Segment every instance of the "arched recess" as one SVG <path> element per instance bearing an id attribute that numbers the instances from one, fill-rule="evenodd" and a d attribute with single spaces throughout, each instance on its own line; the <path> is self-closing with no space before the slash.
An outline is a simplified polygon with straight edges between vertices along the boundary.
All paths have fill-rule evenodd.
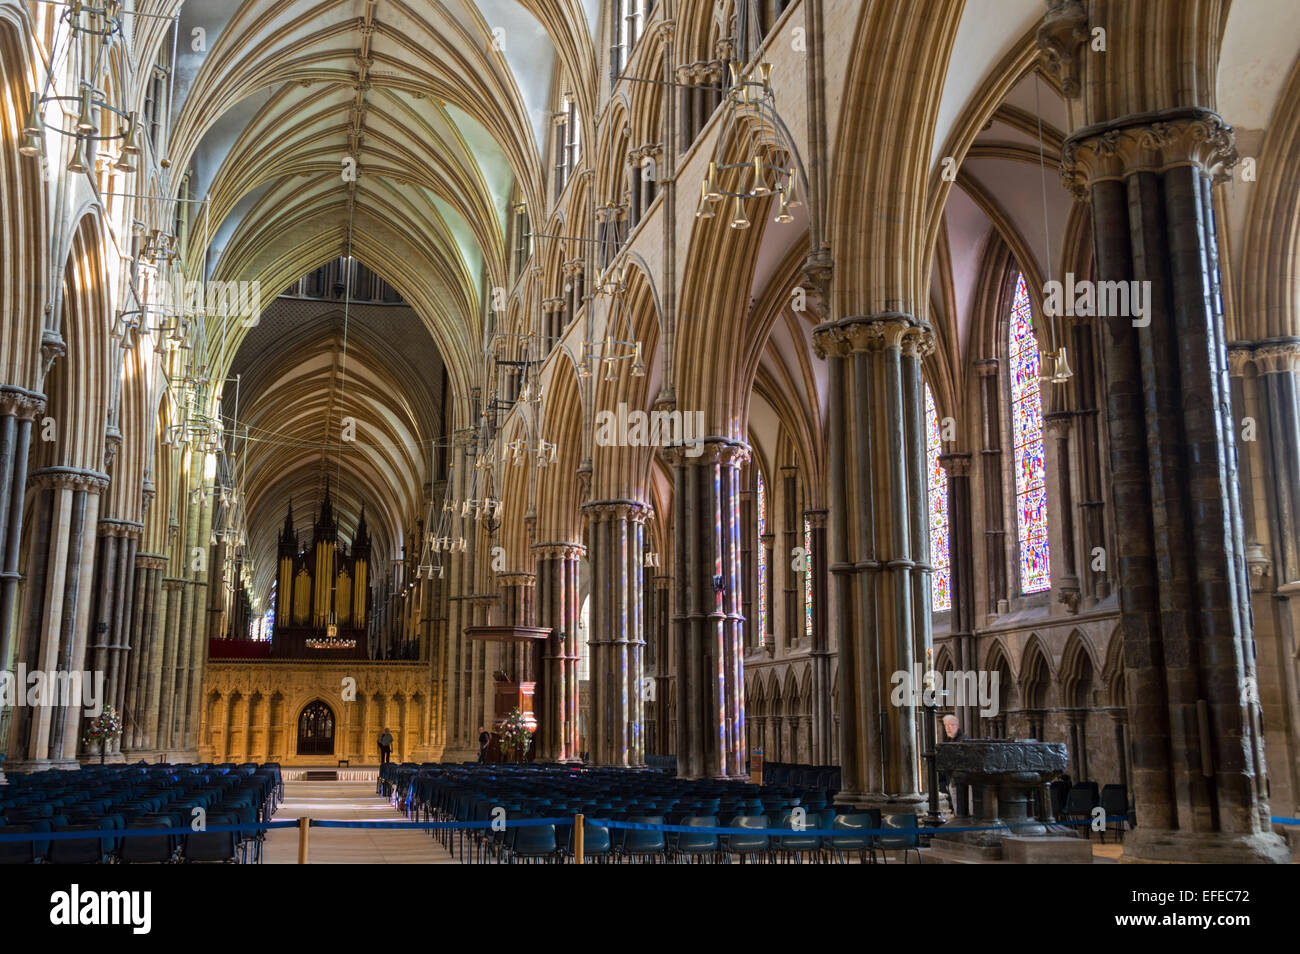
<path id="1" fill-rule="evenodd" d="M 794 285 L 792 277 L 806 255 L 799 244 L 780 261 L 777 278 L 762 290 L 763 308 L 754 307 L 755 276 L 768 242 L 772 221 L 776 197 L 745 201 L 724 199 L 713 206 L 713 216 L 694 217 L 684 261 L 717 263 L 711 268 L 688 269 L 684 277 L 677 312 L 684 319 L 677 326 L 672 359 L 673 383 L 678 408 L 703 411 L 708 434 L 736 441 L 746 440 L 747 403 L 760 357 Z M 777 166 L 792 165 L 788 143 L 773 127 L 742 118 L 737 120 L 723 141 L 716 143 L 711 159 L 719 165 L 742 163 L 756 152 L 766 153 Z M 750 224 L 742 229 L 731 226 L 742 219 Z M 709 320 L 684 320 L 698 316 Z"/>
<path id="2" fill-rule="evenodd" d="M 42 312 L 49 300 L 49 228 L 46 207 L 46 188 L 41 178 L 41 159 L 20 155 L 21 131 L 29 106 L 29 91 L 39 88 L 30 57 L 26 19 L 14 6 L 0 6 L 0 210 L 0 276 L 0 308 L 3 314 L 5 334 L 0 337 L 0 384 L 10 384 L 30 390 L 39 389 Z"/>
<path id="3" fill-rule="evenodd" d="M 105 468 L 105 439 L 112 399 L 111 343 L 107 335 L 112 321 L 107 267 L 104 258 L 104 223 L 93 210 L 82 217 L 75 228 L 63 273 L 60 332 L 67 351 L 53 365 L 43 384 L 48 397 L 47 414 L 54 422 L 53 440 L 42 440 L 32 453 L 33 467 L 61 466 L 103 473 Z"/>
<path id="4" fill-rule="evenodd" d="M 624 273 L 625 290 L 623 303 L 615 314 L 611 307 L 604 317 L 606 340 L 640 342 L 647 371 L 643 377 L 632 376 L 630 360 L 592 363 L 593 422 L 596 426 L 591 456 L 593 466 L 592 499 L 643 499 L 656 449 L 652 444 L 648 426 L 643 441 L 633 446 L 619 446 L 625 436 L 629 445 L 636 439 L 630 428 L 627 435 L 617 434 L 617 426 L 601 428 L 602 420 L 616 425 L 620 404 L 630 411 L 649 411 L 652 393 L 654 360 L 658 350 L 660 317 L 653 285 L 638 260 L 630 259 Z M 614 345 L 617 354 L 629 354 L 628 346 Z"/>
<path id="5" fill-rule="evenodd" d="M 330 705 L 320 698 L 316 698 L 304 705 L 297 714 L 295 721 L 297 740 L 295 752 L 298 756 L 329 756 L 334 753 L 337 724 L 336 712 Z"/>
<path id="6" fill-rule="evenodd" d="M 583 435 L 589 430 L 583 426 L 585 420 L 580 383 L 572 360 L 566 352 L 551 361 L 546 386 L 544 437 L 557 446 L 557 460 L 537 476 L 535 506 L 537 514 L 536 534 L 538 543 L 561 543 L 576 542 L 582 539 L 581 497 L 582 489 L 576 473 L 584 456 Z"/>
<path id="7" fill-rule="evenodd" d="M 996 673 L 998 677 L 998 688 L 997 713 L 984 718 L 981 735 L 988 738 L 1008 738 L 1009 713 L 1020 706 L 1021 695 L 1020 688 L 1014 676 L 1014 671 L 1009 661 L 1009 656 L 1001 638 L 994 638 L 985 650 L 984 670 L 990 673 Z"/>

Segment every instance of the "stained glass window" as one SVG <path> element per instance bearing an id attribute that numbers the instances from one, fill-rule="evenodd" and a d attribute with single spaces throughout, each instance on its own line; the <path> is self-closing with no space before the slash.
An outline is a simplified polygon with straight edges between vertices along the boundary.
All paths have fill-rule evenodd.
<path id="1" fill-rule="evenodd" d="M 932 577 L 932 608 L 936 613 L 951 609 L 947 475 L 938 458 L 943 453 L 939 420 L 931 389 L 926 385 L 925 390 L 926 408 L 928 497 L 930 524 L 930 562 L 934 569 Z"/>
<path id="2" fill-rule="evenodd" d="M 767 490 L 761 469 L 758 469 L 756 475 L 757 541 L 757 571 L 758 577 L 757 642 L 764 641 L 767 630 L 768 594 L 766 547 L 763 538 L 767 531 Z"/>
<path id="3" fill-rule="evenodd" d="M 1009 323 L 1009 364 L 1019 557 L 1021 590 L 1025 593 L 1041 592 L 1050 588 L 1050 576 L 1043 420 L 1040 386 L 1040 354 L 1033 330 L 1031 305 L 1025 281 L 1022 274 L 1018 280 Z"/>
<path id="4" fill-rule="evenodd" d="M 813 633 L 813 588 L 814 570 L 811 525 L 809 518 L 804 516 L 804 534 L 803 545 L 806 553 L 804 594 L 805 614 L 805 635 L 811 640 Z"/>

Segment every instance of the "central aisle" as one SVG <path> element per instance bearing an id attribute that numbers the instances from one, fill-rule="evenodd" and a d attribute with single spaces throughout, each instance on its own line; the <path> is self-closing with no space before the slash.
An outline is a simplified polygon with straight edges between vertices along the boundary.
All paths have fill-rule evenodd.
<path id="1" fill-rule="evenodd" d="M 427 832 L 373 829 L 343 829 L 311 828 L 309 844 L 309 861 L 313 864 L 453 864 L 458 863 Z M 293 820 L 304 816 L 322 820 L 359 821 L 406 821 L 404 816 L 376 793 L 374 781 L 332 782 L 285 781 L 285 798 L 275 816 L 275 821 Z M 296 829 L 276 829 L 269 832 L 264 854 L 265 864 L 297 864 L 299 834 Z"/>

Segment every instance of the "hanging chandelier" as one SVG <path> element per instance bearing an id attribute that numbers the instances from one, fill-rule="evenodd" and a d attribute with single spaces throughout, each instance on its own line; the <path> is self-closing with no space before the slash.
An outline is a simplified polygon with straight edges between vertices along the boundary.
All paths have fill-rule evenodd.
<path id="1" fill-rule="evenodd" d="M 644 377 L 646 373 L 641 342 L 637 340 L 623 340 L 616 337 L 619 329 L 625 318 L 631 333 L 631 320 L 626 300 L 628 287 L 625 263 L 616 270 L 611 269 L 598 275 L 593 288 L 595 296 L 609 298 L 611 302 L 607 335 L 599 347 L 592 343 L 585 343 L 577 371 L 579 378 L 591 379 L 596 362 L 605 362 L 606 370 L 603 380 L 607 382 L 617 381 L 616 365 L 625 361 L 631 361 L 630 373 L 634 377 Z"/>
<path id="2" fill-rule="evenodd" d="M 1069 364 L 1066 346 L 1058 342 L 1058 332 L 1060 316 L 1055 309 L 1044 311 L 1052 346 L 1051 350 L 1040 350 L 1040 383 L 1064 384 L 1074 376 Z M 1047 177 L 1042 122 L 1041 102 L 1039 96 L 1039 76 L 1035 73 L 1035 112 L 1037 116 L 1045 249 L 1045 258 L 1049 280 L 1053 263 L 1051 236 L 1047 207 Z"/>
<path id="3" fill-rule="evenodd" d="M 134 112 L 128 113 L 109 102 L 108 92 L 96 84 L 105 60 L 114 45 L 124 43 L 121 16 L 132 12 L 123 10 L 119 0 L 104 0 L 101 7 L 72 0 L 60 16 L 54 46 L 42 91 L 31 93 L 27 116 L 22 131 L 21 153 L 30 157 L 45 157 L 45 133 L 49 131 L 76 140 L 67 171 L 79 174 L 91 171 L 93 167 L 90 151 L 90 143 L 121 142 L 113 168 L 126 173 L 135 171 L 137 158 L 141 155 L 139 115 Z M 55 64 L 57 60 L 59 32 L 65 25 L 68 50 L 73 51 L 89 42 L 95 43 L 89 70 L 79 71 L 76 95 L 57 95 L 53 92 Z M 67 118 L 59 123 L 46 123 L 46 108 L 58 103 Z"/>
<path id="4" fill-rule="evenodd" d="M 730 61 L 731 84 L 725 97 L 723 126 L 716 152 L 723 157 L 748 117 L 758 122 L 748 137 L 745 159 L 734 162 L 710 161 L 707 176 L 701 187 L 701 195 L 696 217 L 702 219 L 714 219 L 720 206 L 730 206 L 732 216 L 730 226 L 738 231 L 751 227 L 750 211 L 752 203 L 775 196 L 779 201 L 775 223 L 788 224 L 794 221 L 791 209 L 799 206 L 796 168 L 774 162 L 770 147 L 763 145 L 772 120 L 777 116 L 775 95 L 771 83 L 772 63 L 761 63 L 752 72 L 744 72 L 742 63 Z"/>

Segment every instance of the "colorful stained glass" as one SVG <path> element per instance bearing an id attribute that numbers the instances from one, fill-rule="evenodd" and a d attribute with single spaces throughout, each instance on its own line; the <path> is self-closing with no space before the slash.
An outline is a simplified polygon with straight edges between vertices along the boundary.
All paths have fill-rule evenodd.
<path id="1" fill-rule="evenodd" d="M 768 600 L 767 561 L 766 547 L 763 538 L 767 531 L 767 494 L 766 485 L 760 468 L 757 472 L 756 485 L 757 531 L 758 540 L 756 544 L 757 553 L 758 597 L 756 642 L 764 640 L 767 632 Z"/>
<path id="2" fill-rule="evenodd" d="M 811 641 L 813 634 L 813 588 L 814 570 L 811 525 L 809 518 L 805 515 L 804 522 L 804 539 L 803 544 L 806 554 L 805 558 L 806 564 L 804 593 L 805 615 L 805 634 Z"/>
<path id="3" fill-rule="evenodd" d="M 939 420 L 931 389 L 926 385 L 925 390 L 926 406 L 928 498 L 930 522 L 930 562 L 934 569 L 932 577 L 932 608 L 936 613 L 951 609 L 947 474 L 939 462 L 939 457 L 943 453 Z"/>
<path id="4" fill-rule="evenodd" d="M 1025 281 L 1022 274 L 1018 280 L 1009 323 L 1009 363 L 1011 394 L 1011 414 L 1021 590 L 1025 593 L 1040 592 L 1051 588 L 1042 407 L 1040 388 L 1040 352 L 1033 330 L 1031 305 Z"/>

